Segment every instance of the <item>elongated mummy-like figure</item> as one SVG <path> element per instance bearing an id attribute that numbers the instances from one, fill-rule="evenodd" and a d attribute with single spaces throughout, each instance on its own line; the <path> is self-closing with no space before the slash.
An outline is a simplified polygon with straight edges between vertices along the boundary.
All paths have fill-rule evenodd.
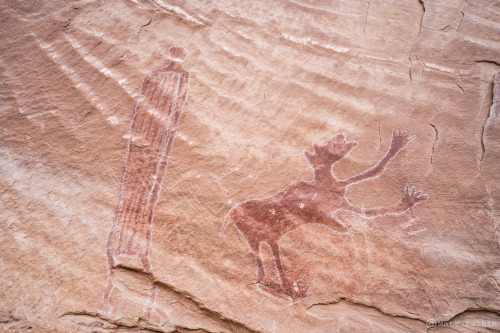
<path id="1" fill-rule="evenodd" d="M 189 74 L 181 65 L 188 52 L 183 47 L 171 47 L 169 54 L 171 62 L 165 67 L 154 70 L 147 75 L 142 84 L 140 97 L 134 111 L 132 118 L 125 165 L 120 193 L 115 215 L 106 246 L 106 256 L 109 270 L 122 266 L 150 273 L 152 270 L 150 256 L 152 225 L 155 207 L 160 194 L 162 182 L 165 175 L 169 156 L 172 150 L 180 116 L 187 97 Z M 110 282 L 104 296 L 106 300 L 112 287 Z"/>
<path id="2" fill-rule="evenodd" d="M 159 197 L 162 181 L 165 175 L 168 159 L 171 152 L 179 120 L 187 94 L 189 74 L 179 63 L 187 56 L 184 48 L 175 47 L 170 50 L 171 61 L 166 67 L 155 70 L 148 74 L 144 80 L 141 89 L 141 96 L 132 118 L 130 135 L 126 162 L 122 185 L 113 225 L 107 244 L 107 255 L 110 267 L 117 266 L 122 256 L 125 260 L 136 259 L 144 271 L 151 272 L 150 251 L 151 230 L 155 206 Z"/>

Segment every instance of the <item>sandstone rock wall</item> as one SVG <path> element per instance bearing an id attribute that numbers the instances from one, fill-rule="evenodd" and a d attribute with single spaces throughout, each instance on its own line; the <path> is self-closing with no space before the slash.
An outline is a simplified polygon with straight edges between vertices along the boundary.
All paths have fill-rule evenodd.
<path id="1" fill-rule="evenodd" d="M 500 2 L 493 0 L 318 1 L 302 0 L 251 1 L 131 0 L 107 1 L 11 1 L 0 3 L 0 189 L 1 197 L 0 270 L 0 330 L 20 332 L 479 332 L 500 331 L 499 163 L 500 159 Z M 415 136 L 367 181 L 346 186 L 322 180 L 319 170 L 340 159 L 331 169 L 340 180 L 357 176 L 381 162 L 393 143 L 393 130 L 404 131 Z M 170 47 L 185 47 L 187 56 L 180 66 L 190 75 L 184 98 L 175 75 L 158 79 L 149 92 L 141 84 L 157 70 L 175 62 Z M 138 195 L 129 201 L 134 221 L 114 232 L 111 224 L 119 219 L 120 193 Z M 149 251 L 121 251 L 109 246 L 109 234 L 151 235 L 128 237 L 132 249 L 144 240 Z M 152 151 L 152 132 L 134 132 L 134 115 L 137 110 L 163 134 Z M 303 152 L 318 153 L 326 142 L 326 157 L 312 169 Z M 278 193 L 299 180 L 310 181 L 301 191 Z M 328 141 L 340 133 L 358 145 L 349 152 L 343 140 Z M 259 249 L 252 252 L 249 234 L 263 241 Z M 333 229 L 327 220 L 330 215 L 346 229 Z M 255 264 L 260 258 L 266 273 L 264 280 Z M 392 207 L 379 216 L 370 207 Z M 225 221 L 230 211 L 237 211 L 234 221 Z M 282 234 L 272 234 L 269 225 L 276 226 Z M 166 173 L 148 172 L 161 166 Z M 220 236 L 224 221 L 231 222 Z M 141 230 L 150 216 L 151 225 Z M 407 184 L 419 191 L 404 190 Z M 127 193 L 127 178 L 133 185 Z"/>

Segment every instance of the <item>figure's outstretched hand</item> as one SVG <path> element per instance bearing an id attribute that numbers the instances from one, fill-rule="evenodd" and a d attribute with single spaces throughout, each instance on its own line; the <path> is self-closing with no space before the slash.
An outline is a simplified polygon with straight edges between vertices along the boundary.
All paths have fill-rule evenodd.
<path id="1" fill-rule="evenodd" d="M 403 149 L 407 144 L 415 139 L 415 136 L 410 134 L 405 131 L 393 131 L 392 133 L 391 148 L 390 147 L 391 152 L 396 153 Z"/>
<path id="2" fill-rule="evenodd" d="M 401 200 L 402 205 L 406 208 L 410 208 L 419 203 L 427 200 L 428 196 L 421 191 L 417 190 L 416 188 L 412 186 L 406 185 L 405 187 L 403 196 Z"/>
<path id="3" fill-rule="evenodd" d="M 305 298 L 309 296 L 308 288 L 306 284 L 304 284 L 302 279 L 300 279 L 293 283 L 293 290 L 292 294 L 294 299 L 297 300 L 303 298 Z"/>

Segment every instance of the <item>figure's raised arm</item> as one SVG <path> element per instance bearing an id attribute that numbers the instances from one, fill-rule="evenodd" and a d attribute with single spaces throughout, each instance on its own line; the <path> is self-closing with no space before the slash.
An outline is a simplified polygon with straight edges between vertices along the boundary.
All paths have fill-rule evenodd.
<path id="1" fill-rule="evenodd" d="M 398 203 L 394 205 L 389 207 L 385 207 L 369 208 L 367 209 L 356 206 L 352 204 L 345 198 L 343 200 L 341 204 L 340 210 L 349 211 L 360 215 L 366 218 L 372 218 L 380 216 L 389 215 L 398 215 L 403 213 L 409 210 L 414 206 L 419 203 L 427 200 L 428 196 L 415 188 L 408 185 L 406 185 L 403 195 L 401 199 Z"/>
<path id="2" fill-rule="evenodd" d="M 344 181 L 348 184 L 351 184 L 366 180 L 377 176 L 384 171 L 386 166 L 392 158 L 396 156 L 399 152 L 405 148 L 405 146 L 415 138 L 415 136 L 411 135 L 404 131 L 393 131 L 392 134 L 391 146 L 386 154 L 383 159 L 379 161 L 377 165 L 367 170 Z"/>

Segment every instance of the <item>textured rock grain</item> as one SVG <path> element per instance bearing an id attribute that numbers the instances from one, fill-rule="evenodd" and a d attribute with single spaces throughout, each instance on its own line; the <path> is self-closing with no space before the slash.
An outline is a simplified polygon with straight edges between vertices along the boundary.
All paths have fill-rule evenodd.
<path id="1" fill-rule="evenodd" d="M 137 0 L 109 1 L 79 0 L 24 1 L 14 0 L 0 3 L 0 199 L 1 205 L 0 264 L 0 330 L 19 332 L 362 332 L 456 332 L 500 332 L 500 247 L 499 242 L 500 164 L 500 2 L 493 0 L 324 1 L 294 0 L 217 1 Z M 337 211 L 334 217 L 350 230 L 342 235 L 320 225 L 308 225 L 283 236 L 279 242 L 280 256 L 290 281 L 301 280 L 308 296 L 294 298 L 282 290 L 266 291 L 258 281 L 255 259 L 241 232 L 232 224 L 218 237 L 226 216 L 235 205 L 247 200 L 270 197 L 296 181 L 314 179 L 303 151 L 313 152 L 313 144 L 322 145 L 339 132 L 359 146 L 332 168 L 338 179 L 347 179 L 377 164 L 390 148 L 392 130 L 405 130 L 416 138 L 388 163 L 382 176 L 351 186 L 345 195 L 352 204 L 364 208 L 395 205 L 401 197 L 407 183 L 421 190 L 430 198 L 405 213 L 368 219 L 348 211 Z M 146 270 L 124 263 L 112 267 L 111 307 L 103 310 L 103 294 L 111 275 L 104 253 L 122 183 L 132 115 L 141 95 L 141 82 L 154 69 L 168 65 L 171 46 L 182 46 L 189 52 L 182 65 L 190 74 L 188 92 L 152 223 L 150 258 L 152 268 Z M 269 279 L 279 283 L 270 248 L 264 243 L 259 250 Z"/>

